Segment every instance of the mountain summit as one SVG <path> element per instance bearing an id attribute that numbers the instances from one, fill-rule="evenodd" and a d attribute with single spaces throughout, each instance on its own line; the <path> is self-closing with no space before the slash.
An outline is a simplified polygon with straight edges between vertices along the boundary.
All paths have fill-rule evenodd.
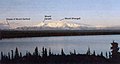
<path id="1" fill-rule="evenodd" d="M 48 22 L 42 22 L 37 25 L 34 26 L 41 27 L 45 27 L 58 28 L 76 28 L 80 27 L 80 25 L 75 23 L 66 22 L 58 21 L 52 21 Z"/>

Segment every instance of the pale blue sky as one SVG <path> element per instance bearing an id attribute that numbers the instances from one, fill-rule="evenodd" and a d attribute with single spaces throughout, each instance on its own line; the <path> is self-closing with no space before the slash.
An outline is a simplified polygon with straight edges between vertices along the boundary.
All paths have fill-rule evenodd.
<path id="1" fill-rule="evenodd" d="M 87 24 L 93 25 L 97 25 L 112 26 L 120 25 L 120 0 L 0 0 L 0 20 L 3 20 L 8 17 L 30 17 L 32 22 L 42 21 L 44 17 L 44 15 L 52 15 L 53 19 L 56 20 L 63 19 L 61 18 L 68 17 L 81 17 L 81 20 L 75 22 L 77 22 Z"/>

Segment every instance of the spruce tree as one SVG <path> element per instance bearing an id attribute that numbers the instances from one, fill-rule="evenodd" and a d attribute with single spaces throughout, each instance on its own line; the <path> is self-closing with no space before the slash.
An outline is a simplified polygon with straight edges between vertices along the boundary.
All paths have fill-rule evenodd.
<path id="1" fill-rule="evenodd" d="M 22 53 L 20 51 L 20 57 L 22 57 Z"/>
<path id="2" fill-rule="evenodd" d="M 95 51 L 94 49 L 93 53 L 94 57 L 96 55 Z"/>
<path id="3" fill-rule="evenodd" d="M 109 58 L 113 58 L 111 56 L 111 52 L 109 52 Z"/>
<path id="4" fill-rule="evenodd" d="M 49 47 L 49 56 L 51 56 L 52 52 L 51 54 L 51 49 Z"/>
<path id="5" fill-rule="evenodd" d="M 10 52 L 8 52 L 8 58 L 10 61 Z"/>
<path id="6" fill-rule="evenodd" d="M 106 51 L 106 58 L 108 58 L 108 55 Z"/>
<path id="7" fill-rule="evenodd" d="M 74 53 L 76 56 L 76 50 L 74 48 Z"/>
<path id="8" fill-rule="evenodd" d="M 35 56 L 38 56 L 39 55 L 38 51 L 38 47 L 36 47 L 35 50 Z"/>
<path id="9" fill-rule="evenodd" d="M 3 60 L 4 54 L 3 56 L 3 52 L 1 52 L 1 60 Z"/>
<path id="10" fill-rule="evenodd" d="M 64 50 L 63 52 L 63 47 L 61 50 L 61 55 L 65 55 Z"/>
<path id="11" fill-rule="evenodd" d="M 19 58 L 19 53 L 18 48 L 16 48 L 15 53 L 15 58 Z"/>
<path id="12" fill-rule="evenodd" d="M 87 53 L 85 54 L 90 55 L 91 51 L 90 53 L 90 48 L 88 47 Z"/>
<path id="13" fill-rule="evenodd" d="M 13 54 L 13 50 L 11 50 L 11 59 L 13 59 L 14 58 Z"/>
<path id="14" fill-rule="evenodd" d="M 44 48 L 43 46 L 42 51 L 42 55 L 43 57 L 45 53 Z"/>
<path id="15" fill-rule="evenodd" d="M 47 49 L 45 47 L 45 52 L 44 56 L 47 57 Z"/>
<path id="16" fill-rule="evenodd" d="M 103 56 L 103 52 L 101 52 L 100 56 Z"/>

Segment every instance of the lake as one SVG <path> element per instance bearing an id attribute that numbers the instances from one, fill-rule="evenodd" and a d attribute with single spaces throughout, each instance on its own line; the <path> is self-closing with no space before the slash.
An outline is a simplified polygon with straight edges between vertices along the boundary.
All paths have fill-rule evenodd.
<path id="1" fill-rule="evenodd" d="M 48 49 L 51 48 L 52 52 L 57 54 L 60 53 L 61 49 L 62 48 L 63 48 L 65 53 L 68 54 L 69 52 L 73 52 L 74 48 L 75 49 L 77 53 L 81 53 L 82 54 L 86 53 L 86 52 L 89 46 L 91 50 L 91 53 L 95 50 L 97 54 L 100 54 L 101 51 L 103 51 L 103 53 L 111 51 L 110 48 L 111 47 L 110 42 L 111 44 L 114 39 L 116 43 L 117 41 L 119 45 L 120 43 L 120 35 L 95 35 L 93 36 L 61 36 L 55 37 L 57 36 L 53 37 L 41 37 L 25 38 L 20 38 L 6 39 L 0 40 L 0 51 L 2 51 L 6 54 L 12 50 L 15 50 L 16 46 L 24 55 L 26 51 L 27 52 L 31 52 L 32 53 L 37 45 L 38 49 L 39 47 L 39 52 L 42 53 L 42 51 L 41 51 L 43 46 Z"/>

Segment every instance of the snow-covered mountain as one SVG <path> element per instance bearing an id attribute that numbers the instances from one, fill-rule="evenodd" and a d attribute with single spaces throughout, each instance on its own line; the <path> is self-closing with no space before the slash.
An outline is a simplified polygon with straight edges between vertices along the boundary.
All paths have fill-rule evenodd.
<path id="1" fill-rule="evenodd" d="M 27 25 L 25 26 L 24 24 L 24 26 L 18 23 L 14 23 L 10 24 L 10 26 L 4 23 L 0 23 L 0 30 L 9 29 L 24 30 L 120 30 L 120 26 L 101 26 L 103 25 L 93 26 L 85 24 L 78 23 L 66 21 L 47 21 L 45 22 L 40 22 L 37 24 L 34 23 L 33 25 L 31 24 L 32 25 Z"/>
<path id="2" fill-rule="evenodd" d="M 2 23 L 1 23 L 0 24 L 0 30 L 7 29 L 11 28 L 7 25 Z"/>
<path id="3" fill-rule="evenodd" d="M 61 21 L 51 21 L 47 22 L 40 22 L 39 24 L 31 26 L 19 27 L 15 28 L 17 29 L 24 30 L 83 30 L 96 29 L 95 27 L 89 25 L 76 23 L 72 22 L 67 22 L 63 21 L 65 22 Z"/>

